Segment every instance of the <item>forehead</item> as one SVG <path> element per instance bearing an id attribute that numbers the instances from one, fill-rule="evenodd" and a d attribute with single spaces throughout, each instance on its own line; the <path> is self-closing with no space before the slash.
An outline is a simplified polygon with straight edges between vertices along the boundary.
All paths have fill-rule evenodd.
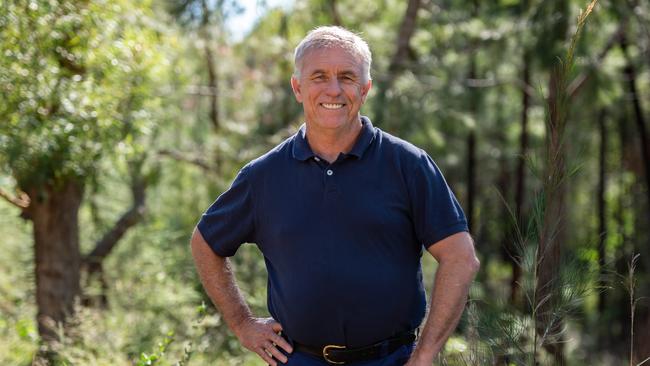
<path id="1" fill-rule="evenodd" d="M 361 74 L 363 62 L 360 56 L 356 55 L 350 51 L 339 47 L 328 47 L 308 51 L 303 58 L 301 72 L 304 74 L 309 74 L 318 71 L 336 72 L 343 71 L 347 71 Z"/>

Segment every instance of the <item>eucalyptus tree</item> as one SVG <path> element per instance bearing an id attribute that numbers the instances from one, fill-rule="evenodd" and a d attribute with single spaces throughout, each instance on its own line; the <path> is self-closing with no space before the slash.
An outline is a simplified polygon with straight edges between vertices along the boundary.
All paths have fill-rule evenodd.
<path id="1" fill-rule="evenodd" d="M 102 239 L 89 261 L 98 264 L 127 230 L 141 218 L 144 201 L 144 189 L 152 177 L 146 169 L 147 144 L 155 137 L 156 124 L 163 112 L 161 86 L 171 73 L 170 54 L 173 50 L 172 39 L 149 7 L 125 1 L 34 0 L 29 2 L 4 1 L 0 16 L 0 107 L 0 170 L 13 178 L 15 194 L 5 191 L 3 196 L 19 209 L 22 216 L 33 223 L 36 292 L 38 331 L 45 342 L 58 340 L 57 330 L 74 312 L 76 302 L 81 294 L 80 273 L 84 260 L 79 244 L 79 211 L 89 186 L 105 168 L 124 163 L 131 167 L 134 204 Z"/>

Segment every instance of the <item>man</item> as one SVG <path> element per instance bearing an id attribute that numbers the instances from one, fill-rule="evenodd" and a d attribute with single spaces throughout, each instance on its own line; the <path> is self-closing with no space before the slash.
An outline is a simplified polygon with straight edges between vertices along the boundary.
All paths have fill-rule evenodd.
<path id="1" fill-rule="evenodd" d="M 194 232 L 191 243 L 193 255 L 203 286 L 242 345 L 273 366 L 280 362 L 292 365 L 360 364 L 367 365 L 430 365 L 456 326 L 464 308 L 469 286 L 479 266 L 463 212 L 433 161 L 425 152 L 372 126 L 371 120 L 359 114 L 372 84 L 370 77 L 371 54 L 366 43 L 358 36 L 340 27 L 320 27 L 310 32 L 295 50 L 295 70 L 291 83 L 297 101 L 303 105 L 305 123 L 296 134 L 242 169 L 230 188 L 206 211 Z M 237 286 L 228 260 L 244 242 L 256 243 L 264 256 L 268 273 L 268 307 L 272 318 L 256 318 L 251 312 Z M 423 247 L 439 262 L 428 316 L 416 342 L 416 333 L 425 315 L 426 301 L 420 264 Z"/>

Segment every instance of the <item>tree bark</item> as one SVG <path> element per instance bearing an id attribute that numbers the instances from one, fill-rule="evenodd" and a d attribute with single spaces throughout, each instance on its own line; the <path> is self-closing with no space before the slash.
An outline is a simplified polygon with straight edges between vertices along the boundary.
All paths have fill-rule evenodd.
<path id="1" fill-rule="evenodd" d="M 37 189 L 32 189 L 27 192 L 32 200 L 27 210 L 33 223 L 33 232 L 35 247 L 36 296 L 38 312 L 37 317 L 39 334 L 45 343 L 57 340 L 57 327 L 64 325 L 67 317 L 73 314 L 75 301 L 80 294 L 80 270 L 81 258 L 79 247 L 78 211 L 83 198 L 83 186 L 77 182 L 67 181 L 56 187 L 48 186 L 41 190 Z"/>
<path id="2" fill-rule="evenodd" d="M 620 39 L 620 46 L 626 59 L 626 65 L 623 70 L 634 113 L 634 118 L 640 142 L 641 150 L 641 158 L 643 166 L 645 182 L 646 202 L 646 209 L 644 213 L 638 213 L 645 216 L 645 220 L 640 220 L 647 222 L 650 220 L 650 144 L 647 133 L 645 117 L 643 111 L 636 82 L 637 75 L 636 70 L 627 50 L 628 44 L 627 38 L 624 32 Z M 650 329 L 646 328 L 650 321 L 650 312 L 643 307 L 636 318 L 635 331 L 635 338 L 631 340 L 635 347 L 635 361 L 639 362 L 643 361 L 650 356 Z M 645 243 L 640 245 L 644 249 L 640 253 L 647 252 L 647 247 L 650 247 L 650 243 Z M 642 273 L 647 271 L 642 261 L 638 271 Z M 648 294 L 648 289 L 646 283 L 646 288 L 641 289 L 641 293 Z"/>
<path id="3" fill-rule="evenodd" d="M 525 226 L 523 210 L 524 206 L 526 179 L 526 171 L 525 166 L 529 143 L 528 134 L 528 114 L 530 106 L 530 96 L 525 87 L 522 90 L 522 103 L 519 147 L 519 151 L 516 174 L 517 175 L 515 197 L 515 223 L 521 231 Z M 510 303 L 516 307 L 520 301 L 520 284 L 522 273 L 521 267 L 514 258 L 509 258 L 512 274 L 510 285 Z M 523 56 L 522 75 L 523 82 L 525 86 L 530 85 L 530 53 L 526 49 Z M 513 234 L 513 238 L 509 243 L 509 247 L 510 255 L 516 255 L 517 249 L 512 240 L 518 240 Z"/>
<path id="4" fill-rule="evenodd" d="M 467 203 L 466 201 L 468 226 L 470 232 L 475 232 L 475 219 L 476 187 L 476 124 L 468 130 L 467 143 Z M 469 109 L 475 121 L 478 117 L 479 99 L 476 90 L 471 90 L 469 99 L 470 103 Z M 476 61 L 476 55 L 472 53 L 470 61 L 470 66 L 468 74 L 468 78 L 471 80 L 477 78 Z"/>
<path id="5" fill-rule="evenodd" d="M 638 159 L 631 132 L 627 122 L 629 118 L 626 109 L 622 109 L 616 125 L 620 159 L 617 163 L 618 168 L 616 184 L 621 188 L 617 198 L 613 216 L 616 226 L 616 232 L 621 234 L 620 242 L 614 254 L 615 261 L 614 266 L 615 272 L 622 275 L 628 272 L 629 259 L 637 250 L 635 243 L 627 229 L 626 211 L 633 205 L 629 198 L 633 196 L 630 184 L 626 181 L 625 176 L 628 172 L 635 172 L 634 167 L 630 165 L 632 159 Z M 623 286 L 619 286 L 611 292 L 608 309 L 609 317 L 613 323 L 621 325 L 620 329 L 612 331 L 611 327 L 605 325 L 602 331 L 602 342 L 607 345 L 609 349 L 615 349 L 619 354 L 624 354 L 630 343 L 630 318 L 629 297 Z"/>
<path id="6" fill-rule="evenodd" d="M 219 112 L 219 104 L 218 97 L 219 93 L 218 86 L 218 77 L 215 64 L 214 52 L 211 48 L 210 40 L 211 40 L 209 29 L 207 29 L 210 23 L 210 16 L 211 12 L 209 8 L 206 0 L 201 0 L 202 17 L 201 21 L 204 46 L 205 62 L 208 74 L 208 86 L 211 91 L 209 96 L 210 100 L 210 120 L 216 132 L 218 130 L 220 125 Z"/>
<path id="7" fill-rule="evenodd" d="M 599 115 L 598 122 L 600 135 L 599 158 L 599 174 L 597 194 L 599 227 L 598 234 L 599 241 L 598 248 L 598 261 L 600 278 L 598 282 L 600 288 L 598 300 L 598 311 L 600 315 L 604 314 L 606 302 L 606 295 L 604 290 L 606 286 L 605 280 L 606 272 L 606 241 L 607 237 L 606 206 L 606 199 L 605 195 L 606 189 L 606 164 L 607 142 L 606 113 L 604 109 Z"/>
<path id="8" fill-rule="evenodd" d="M 328 6 L 332 21 L 334 25 L 340 26 L 342 25 L 342 21 L 337 6 L 337 1 L 335 0 L 327 0 L 327 6 Z"/>
<path id="9" fill-rule="evenodd" d="M 561 267 L 561 245 L 565 241 L 566 233 L 564 225 L 566 189 L 565 145 L 562 140 L 563 136 L 564 123 L 559 99 L 558 86 L 559 81 L 557 72 L 552 72 L 549 81 L 549 95 L 548 99 L 549 117 L 547 132 L 547 151 L 546 170 L 544 176 L 544 204 L 543 225 L 540 229 L 539 247 L 537 257 L 537 283 L 535 293 L 537 311 L 536 316 L 537 333 L 545 349 L 552 354 L 556 364 L 565 365 L 563 341 L 561 333 L 563 320 L 554 310 L 558 294 L 558 271 Z"/>
<path id="10" fill-rule="evenodd" d="M 468 227 L 470 232 L 475 232 L 475 212 L 476 190 L 476 132 L 473 128 L 469 133 L 467 139 L 467 152 L 468 156 L 467 167 L 467 213 Z"/>
<path id="11" fill-rule="evenodd" d="M 209 43 L 209 39 L 206 38 L 204 47 L 205 57 L 206 57 L 205 61 L 208 74 L 208 85 L 211 92 L 209 97 L 210 101 L 210 120 L 216 132 L 220 128 L 219 108 L 219 104 L 218 97 L 219 93 L 218 84 L 219 80 L 218 79 L 216 68 L 214 61 L 214 55 Z"/>
<path id="12" fill-rule="evenodd" d="M 528 149 L 529 142 L 528 133 L 528 114 L 530 106 L 530 97 L 525 88 L 522 91 L 522 101 L 521 120 L 519 146 L 519 151 L 517 169 L 517 177 L 515 199 L 515 212 L 518 226 L 522 224 L 525 188 L 526 180 L 526 172 L 525 168 L 526 160 L 526 156 Z M 522 76 L 524 85 L 530 85 L 530 56 L 526 51 L 523 57 L 523 67 Z"/>
<path id="13" fill-rule="evenodd" d="M 624 73 L 627 84 L 628 92 L 631 98 L 637 130 L 641 146 L 645 180 L 648 205 L 648 216 L 650 219 L 650 144 L 648 137 L 645 119 L 641 102 L 636 84 L 636 70 L 628 54 L 627 49 L 628 44 L 625 34 L 623 34 L 620 39 L 620 45 L 627 61 L 627 63 L 624 69 Z"/>
<path id="14" fill-rule="evenodd" d="M 386 93 L 391 87 L 396 77 L 405 67 L 405 60 L 410 53 L 410 41 L 415 31 L 417 13 L 422 4 L 422 0 L 409 0 L 406 11 L 401 23 L 395 46 L 395 51 L 391 59 L 386 75 L 380 79 L 377 85 L 377 94 L 375 98 L 376 102 L 375 104 L 374 117 L 379 123 L 384 122 L 385 112 Z"/>
<path id="15" fill-rule="evenodd" d="M 634 335 L 634 357 L 633 363 L 636 365 L 640 364 L 650 356 L 650 341 L 647 340 L 650 336 L 650 310 L 646 307 L 638 307 L 638 312 L 636 315 Z"/>
<path id="16" fill-rule="evenodd" d="M 410 45 L 410 41 L 415 31 L 417 15 L 417 13 L 420 8 L 422 3 L 421 0 L 409 0 L 405 14 L 401 24 L 396 44 L 396 50 L 391 60 L 389 67 L 389 76 L 400 70 L 404 69 L 406 60 L 409 53 Z"/>

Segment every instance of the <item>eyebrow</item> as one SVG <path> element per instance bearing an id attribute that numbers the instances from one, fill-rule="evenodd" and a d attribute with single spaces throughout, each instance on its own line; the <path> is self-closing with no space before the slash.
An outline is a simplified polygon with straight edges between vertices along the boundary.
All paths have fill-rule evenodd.
<path id="1" fill-rule="evenodd" d="M 341 76 L 351 77 L 354 78 L 358 78 L 358 75 L 353 71 L 349 70 L 345 70 L 341 72 L 338 74 Z"/>
<path id="2" fill-rule="evenodd" d="M 325 74 L 327 73 L 323 70 L 321 69 L 317 69 L 312 72 L 311 72 L 310 76 L 315 76 L 321 74 Z"/>
<path id="3" fill-rule="evenodd" d="M 336 75 L 339 76 L 346 76 L 355 78 L 359 78 L 358 77 L 357 73 L 352 70 L 343 70 Z M 327 74 L 326 70 L 320 69 L 316 69 L 310 75 L 311 77 L 316 76 L 322 74 Z"/>

